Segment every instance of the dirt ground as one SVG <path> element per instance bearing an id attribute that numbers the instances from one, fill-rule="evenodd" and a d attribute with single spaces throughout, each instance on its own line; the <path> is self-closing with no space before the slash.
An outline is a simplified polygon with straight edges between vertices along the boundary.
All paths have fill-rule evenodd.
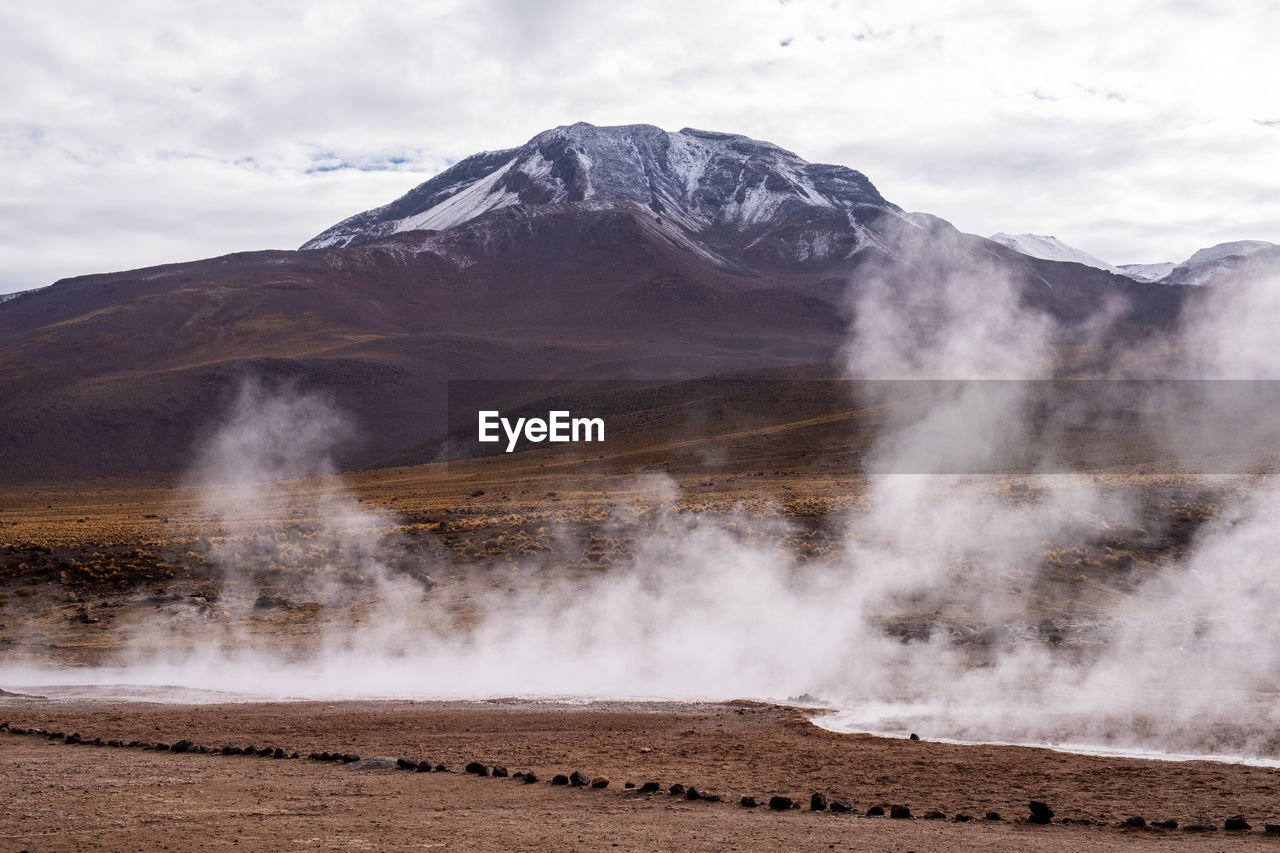
<path id="1" fill-rule="evenodd" d="M 301 849 L 636 850 L 1225 850 L 1280 841 L 1262 830 L 1266 822 L 1280 819 L 1279 770 L 1205 762 L 1167 762 L 1091 757 L 1021 747 L 976 747 L 836 734 L 814 727 L 802 710 L 747 703 L 551 705 L 512 701 L 457 703 L 387 701 L 194 705 L 88 700 L 41 700 L 0 696 L 0 714 L 10 725 L 109 740 L 277 747 L 303 756 L 293 760 L 67 744 L 44 735 L 0 733 L 0 848 L 7 850 Z M 305 758 L 316 751 L 411 758 L 445 764 L 449 771 L 358 770 Z M 537 784 L 463 773 L 471 760 L 539 776 Z M 1214 832 L 1122 827 L 1134 815 L 1153 821 L 1213 822 Z M 576 771 L 610 780 L 603 790 L 550 785 L 552 776 Z M 809 811 L 813 792 L 853 804 L 853 814 Z M 665 792 L 675 782 L 722 796 L 722 802 L 693 801 Z M 1031 798 L 1052 806 L 1055 822 L 1045 827 L 1025 822 Z M 912 820 L 865 816 L 867 808 L 909 804 Z M 1254 826 L 1247 833 L 1222 830 L 1224 819 L 1240 813 Z M 774 795 L 792 797 L 800 808 L 778 813 L 764 805 Z M 659 781 L 664 792 L 642 794 L 623 785 Z M 762 804 L 753 810 L 738 804 L 743 795 L 755 796 Z M 924 819 L 929 811 L 943 812 L 947 819 Z"/>

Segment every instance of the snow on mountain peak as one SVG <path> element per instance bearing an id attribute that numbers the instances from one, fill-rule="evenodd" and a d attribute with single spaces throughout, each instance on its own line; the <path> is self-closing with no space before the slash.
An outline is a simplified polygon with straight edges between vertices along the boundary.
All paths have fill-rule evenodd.
<path id="1" fill-rule="evenodd" d="M 303 249 L 343 246 L 410 230 L 446 230 L 503 207 L 583 204 L 598 207 L 626 206 L 641 209 L 692 237 L 714 231 L 750 236 L 797 213 L 820 209 L 856 231 L 859 216 L 902 212 L 884 200 L 864 174 L 842 166 L 812 164 L 775 145 L 739 135 L 686 128 L 674 133 L 647 124 L 599 127 L 582 122 L 541 132 L 519 148 L 478 154 L 462 160 L 390 204 L 348 218 L 304 244 Z"/>
<path id="2" fill-rule="evenodd" d="M 989 239 L 1030 257 L 1048 260 L 1081 264 L 1121 275 L 1125 274 L 1121 269 L 1078 249 L 1059 241 L 1056 237 L 1027 234 L 1012 235 L 1004 233 L 995 233 Z"/>

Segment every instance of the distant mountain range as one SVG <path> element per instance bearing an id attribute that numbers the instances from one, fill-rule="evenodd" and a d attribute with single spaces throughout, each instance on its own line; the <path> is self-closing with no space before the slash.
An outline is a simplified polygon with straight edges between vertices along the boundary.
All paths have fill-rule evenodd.
<path id="1" fill-rule="evenodd" d="M 1280 245 L 1264 241 L 1252 240 L 1227 242 L 1199 250 L 1181 263 L 1128 264 L 1115 266 L 1060 241 L 1056 237 L 1027 234 L 1012 235 L 997 232 L 990 239 L 1030 257 L 1078 263 L 1126 276 L 1138 281 L 1185 285 L 1209 285 L 1245 265 L 1252 256 L 1259 255 L 1280 261 Z"/>
<path id="2" fill-rule="evenodd" d="M 1012 243 L 964 234 L 937 216 L 907 212 L 883 198 L 865 174 L 843 166 L 812 164 L 770 143 L 692 128 L 672 133 L 647 125 L 596 127 L 581 123 L 542 132 L 522 146 L 468 157 L 393 202 L 339 222 L 294 251 L 252 252 L 139 270 L 70 278 L 0 303 L 0 483 L 171 474 L 189 465 L 193 445 L 232 398 L 242 376 L 253 375 L 326 394 L 357 419 L 361 440 L 341 449 L 339 465 L 364 466 L 396 461 L 445 427 L 445 385 L 450 379 L 609 378 L 677 379 L 833 363 L 848 342 L 859 295 L 868 286 L 889 284 L 889 297 L 915 307 L 921 283 L 963 270 L 1010 281 L 1024 304 L 1055 317 L 1064 329 L 1098 330 L 1088 322 L 1106 304 L 1115 345 L 1171 328 L 1193 288 L 1178 286 L 1240 255 L 1199 253 L 1155 283 L 1055 244 L 1011 237 Z M 1251 257 L 1275 251 L 1264 243 Z"/>

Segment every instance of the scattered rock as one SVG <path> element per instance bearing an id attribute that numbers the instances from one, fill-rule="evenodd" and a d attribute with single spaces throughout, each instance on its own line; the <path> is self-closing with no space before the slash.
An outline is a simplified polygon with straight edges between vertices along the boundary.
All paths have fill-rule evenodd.
<path id="1" fill-rule="evenodd" d="M 819 793 L 814 793 L 811 795 L 810 806 L 810 811 L 825 811 L 828 807 L 828 799 L 825 794 Z"/>
<path id="2" fill-rule="evenodd" d="M 1203 823 L 1198 823 L 1194 824 L 1189 824 L 1183 827 L 1183 831 L 1196 832 L 1212 832 L 1217 831 L 1217 827 L 1213 824 Z"/>
<path id="3" fill-rule="evenodd" d="M 669 794 L 680 796 L 684 794 L 687 788 L 681 783 L 676 783 L 669 787 Z"/>
<path id="4" fill-rule="evenodd" d="M 686 792 L 686 798 L 691 801 L 699 800 L 703 798 L 703 794 L 697 786 L 690 786 Z"/>
<path id="5" fill-rule="evenodd" d="M 1029 801 L 1030 816 L 1027 821 L 1034 824 L 1049 824 L 1055 814 L 1052 809 L 1045 803 L 1038 801 Z"/>
<path id="6" fill-rule="evenodd" d="M 508 778 L 509 773 L 506 767 L 500 765 L 494 767 L 491 772 L 491 776 L 498 778 Z"/>
<path id="7" fill-rule="evenodd" d="M 885 816 L 885 809 L 881 806 L 877 805 L 869 808 L 866 813 L 866 816 L 871 817 Z"/>
<path id="8" fill-rule="evenodd" d="M 412 771 L 417 769 L 419 763 L 408 759 L 400 758 L 397 761 L 397 765 L 400 769 Z"/>
<path id="9" fill-rule="evenodd" d="M 282 749 L 277 747 L 273 751 L 271 755 L 272 759 L 284 759 L 288 757 L 286 753 Z"/>
<path id="10" fill-rule="evenodd" d="M 489 771 L 486 766 L 478 762 L 470 762 L 464 767 L 464 772 L 484 777 L 489 775 Z"/>
<path id="11" fill-rule="evenodd" d="M 580 771 L 575 771 L 570 775 L 569 780 L 570 784 L 574 787 L 588 787 L 592 780 Z"/>
<path id="12" fill-rule="evenodd" d="M 1142 816 L 1131 816 L 1126 818 L 1123 825 L 1128 827 L 1141 829 L 1147 827 L 1147 822 Z"/>
<path id="13" fill-rule="evenodd" d="M 969 822 L 975 819 L 973 816 L 965 813 L 957 813 L 953 819 L 956 822 Z"/>
<path id="14" fill-rule="evenodd" d="M 353 754 L 343 754 L 340 758 L 341 762 L 348 764 L 358 762 L 360 761 L 360 756 Z"/>
<path id="15" fill-rule="evenodd" d="M 1227 818 L 1224 822 L 1224 829 L 1235 831 L 1243 831 L 1252 829 L 1250 824 L 1246 822 L 1242 815 L 1237 815 Z"/>
<path id="16" fill-rule="evenodd" d="M 890 807 L 889 817 L 895 819 L 911 819 L 912 815 L 909 806 L 902 804 L 895 804 Z"/>
<path id="17" fill-rule="evenodd" d="M 759 804 L 755 797 L 748 795 L 743 795 L 740 800 L 740 806 L 744 808 L 756 808 Z"/>
<path id="18" fill-rule="evenodd" d="M 852 804 L 846 801 L 840 801 L 836 800 L 831 802 L 829 806 L 829 810 L 834 813 L 848 813 L 852 812 L 853 808 Z"/>
<path id="19" fill-rule="evenodd" d="M 999 812 L 994 811 L 990 811 L 985 814 L 985 819 L 989 821 L 1001 821 L 1002 817 Z"/>
<path id="20" fill-rule="evenodd" d="M 533 784 L 537 782 L 538 778 L 536 774 L 532 772 L 527 772 L 524 776 L 522 781 L 526 784 Z"/>
<path id="21" fill-rule="evenodd" d="M 793 802 L 791 798 L 780 796 L 772 796 L 768 804 L 770 809 L 778 811 L 790 810 L 793 806 Z"/>
<path id="22" fill-rule="evenodd" d="M 171 748 L 171 744 L 164 742 L 157 742 L 153 748 L 157 751 L 169 751 Z"/>
<path id="23" fill-rule="evenodd" d="M 607 788 L 609 784 L 609 780 L 604 777 L 595 777 L 590 780 L 590 787 L 594 789 L 602 789 Z"/>
<path id="24" fill-rule="evenodd" d="M 563 774 L 556 774 L 549 783 L 554 786 L 567 786 L 569 783 L 569 777 Z"/>
<path id="25" fill-rule="evenodd" d="M 416 772 L 423 773 L 431 772 L 433 768 L 432 762 L 425 760 L 418 762 L 415 768 Z"/>
<path id="26" fill-rule="evenodd" d="M 65 737 L 65 744 L 79 744 L 83 741 L 81 737 L 78 733 L 74 733 Z M 17 734 L 25 734 L 25 730 L 19 729 L 13 729 L 12 731 Z"/>
<path id="27" fill-rule="evenodd" d="M 661 786 L 660 782 L 654 781 L 647 781 L 640 787 L 640 793 L 655 793 L 661 791 Z"/>
<path id="28" fill-rule="evenodd" d="M 937 810 L 926 812 L 922 817 L 924 820 L 945 820 L 947 816 L 943 813 Z"/>
<path id="29" fill-rule="evenodd" d="M 447 766 L 442 763 L 437 763 L 434 768 L 434 772 L 448 772 Z"/>
<path id="30" fill-rule="evenodd" d="M 701 793 L 702 801 L 710 803 L 721 802 L 722 798 L 720 795 L 712 793 Z"/>
<path id="31" fill-rule="evenodd" d="M 1179 825 L 1178 821 L 1174 820 L 1165 820 L 1151 825 L 1162 829 L 1171 829 L 1169 830 L 1177 829 Z"/>
<path id="32" fill-rule="evenodd" d="M 172 745 L 171 751 L 177 753 L 184 753 L 190 751 L 194 745 L 191 741 L 183 739 Z"/>

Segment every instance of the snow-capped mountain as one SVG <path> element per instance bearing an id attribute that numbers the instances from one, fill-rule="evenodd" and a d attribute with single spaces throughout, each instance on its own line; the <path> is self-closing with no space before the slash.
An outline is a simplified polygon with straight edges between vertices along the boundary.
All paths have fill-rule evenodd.
<path id="1" fill-rule="evenodd" d="M 1002 232 L 991 235 L 989 239 L 1028 256 L 1048 260 L 1078 263 L 1117 274 L 1122 275 L 1126 274 L 1123 270 L 1076 248 L 1059 241 L 1056 237 L 1027 234 L 1010 235 Z"/>
<path id="2" fill-rule="evenodd" d="M 1198 250 L 1190 258 L 1178 265 L 1159 281 L 1168 284 L 1201 285 L 1211 284 L 1213 280 L 1242 266 L 1250 256 L 1265 250 L 1277 248 L 1277 244 L 1255 240 L 1247 240 L 1222 243 L 1214 246 Z"/>
<path id="3" fill-rule="evenodd" d="M 778 229 L 788 228 L 786 252 L 794 261 L 848 256 L 876 239 L 864 225 L 882 216 L 902 217 L 902 210 L 886 201 L 862 173 L 843 166 L 812 164 L 773 144 L 737 135 L 686 128 L 673 133 L 648 124 L 602 127 L 579 123 L 542 132 L 521 147 L 469 156 L 388 205 L 351 216 L 304 244 L 302 250 L 370 243 L 402 232 L 444 230 L 468 223 L 488 213 L 519 205 L 523 208 L 640 209 L 675 240 L 724 261 L 765 243 L 774 251 Z"/>
<path id="4" fill-rule="evenodd" d="M 1159 281 L 1169 274 L 1177 265 L 1173 261 L 1147 264 L 1124 264 L 1117 267 L 1122 273 L 1138 281 L 1153 282 Z"/>

